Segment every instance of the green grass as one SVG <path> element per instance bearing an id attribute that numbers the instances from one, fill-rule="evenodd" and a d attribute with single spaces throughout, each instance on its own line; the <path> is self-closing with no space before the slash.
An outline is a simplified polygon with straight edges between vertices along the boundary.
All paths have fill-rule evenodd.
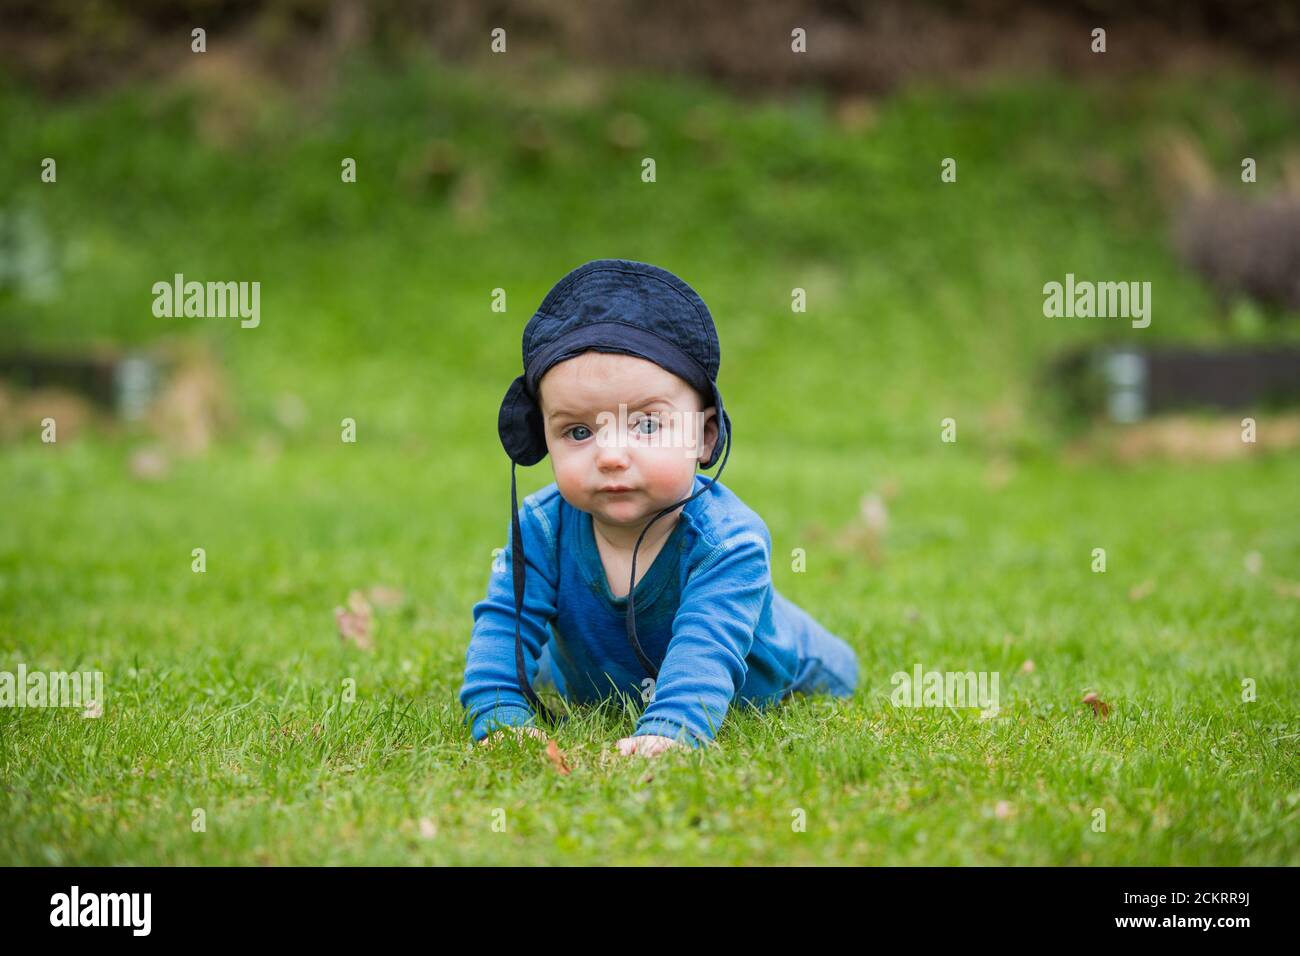
<path id="1" fill-rule="evenodd" d="M 1275 156 L 1295 127 L 1296 105 L 1246 78 L 1151 83 L 1126 90 L 1017 80 L 962 92 L 918 90 L 882 104 L 870 130 L 843 132 L 816 99 L 746 107 L 688 84 L 627 76 L 581 108 L 510 82 L 416 66 L 394 77 L 358 64 L 309 121 L 269 93 L 237 145 L 204 140 L 205 100 L 138 90 L 53 106 L 12 87 L 0 92 L 0 164 L 10 207 L 36 210 L 60 244 L 60 287 L 46 302 L 10 298 L 0 310 L 0 335 L 29 344 L 153 341 L 160 333 L 204 336 L 224 359 L 238 421 L 205 457 L 177 460 L 164 481 L 138 481 L 126 463 L 146 434 L 102 429 L 47 447 L 31 429 L 0 449 L 0 669 L 103 670 L 108 704 L 97 721 L 68 710 L 0 710 L 0 863 L 144 864 L 465 863 L 1295 864 L 1300 858 L 1300 603 L 1300 460 L 1293 452 L 1218 464 L 1069 462 L 1033 374 L 1060 347 L 1088 340 L 1223 340 L 1204 289 L 1179 269 L 1164 244 L 1142 136 L 1159 123 L 1190 123 L 1223 169 L 1244 146 Z M 635 717 L 614 707 L 582 711 L 557 736 L 573 770 L 562 777 L 532 743 L 484 751 L 469 742 L 456 701 L 471 615 L 508 528 L 509 472 L 494 431 L 497 403 L 518 366 L 520 328 L 552 283 L 576 264 L 603 255 L 645 259 L 683 274 L 708 300 L 723 338 L 722 381 L 738 439 L 723 480 L 766 519 L 773 536 L 775 585 L 857 648 L 863 684 L 853 700 L 802 699 L 765 714 L 732 712 L 714 750 L 627 762 L 610 754 Z M 1151 279 L 1156 292 L 1150 330 L 1041 317 L 1041 285 L 1071 270 L 1081 277 Z M 153 318 L 149 286 L 179 270 L 191 278 L 261 280 L 263 324 Z M 1002 714 L 892 707 L 890 674 L 924 669 L 999 672 Z M 406 600 L 379 614 L 373 654 L 340 644 L 331 612 L 351 588 L 400 587 Z M 863 493 L 894 485 L 881 562 L 837 541 Z M 457 144 L 462 208 L 405 172 L 433 138 Z M 607 143 L 605 120 L 622 110 L 643 118 L 646 144 L 624 153 Z M 514 146 L 521 122 L 544 127 L 552 145 L 536 160 Z M 300 396 L 310 415 L 300 429 L 279 423 L 273 409 L 284 393 Z M 40 187 L 35 171 L 46 154 L 59 158 L 59 183 Z M 958 157 L 959 183 L 939 185 L 939 159 Z M 342 155 L 358 157 L 359 183 L 337 182 Z M 1104 722 L 1080 701 L 1091 690 L 1114 707 Z M 550 481 L 547 465 L 521 473 L 524 493 Z M 639 182 L 640 155 L 657 157 L 659 182 Z M 809 289 L 809 313 L 790 314 L 792 287 Z M 958 443 L 939 442 L 939 420 L 958 419 Z M 339 442 L 340 418 L 358 420 L 358 443 Z M 495 287 L 509 291 L 505 316 L 488 308 Z M 193 547 L 207 549 L 207 573 L 190 572 Z M 1094 547 L 1107 548 L 1108 572 L 1090 572 Z M 791 570 L 792 549 L 807 550 L 807 572 Z M 1242 678 L 1255 679 L 1258 700 L 1242 702 Z M 1103 159 L 1118 176 L 1088 174 Z"/>

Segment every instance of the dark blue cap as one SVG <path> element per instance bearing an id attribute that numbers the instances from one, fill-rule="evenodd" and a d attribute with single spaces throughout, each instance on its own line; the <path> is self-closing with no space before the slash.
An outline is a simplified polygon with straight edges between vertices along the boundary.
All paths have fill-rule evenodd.
<path id="1" fill-rule="evenodd" d="M 700 296 L 682 279 L 654 265 L 623 259 L 600 259 L 579 266 L 554 285 L 524 329 L 522 354 L 524 373 L 513 381 L 501 405 L 498 424 L 502 444 L 512 461 L 525 466 L 537 463 L 547 455 L 537 388 L 542 377 L 553 365 L 589 350 L 627 354 L 652 361 L 691 384 L 717 411 L 718 439 L 710 457 L 700 464 L 706 469 L 715 464 L 731 430 L 716 382 L 720 364 L 720 347 L 712 316 Z"/>
<path id="2" fill-rule="evenodd" d="M 523 373 L 512 382 L 502 403 L 498 421 L 500 440 L 511 461 L 512 568 L 516 615 L 516 671 L 521 690 L 542 717 L 555 720 L 527 682 L 521 628 L 526 568 L 522 535 L 519 524 L 515 465 L 536 465 L 547 453 L 538 389 L 541 378 L 553 365 L 589 350 L 626 354 L 652 361 L 686 381 L 715 407 L 718 436 L 710 455 L 700 466 L 707 469 L 723 458 L 717 476 L 693 494 L 656 513 L 644 526 L 633 548 L 626 617 L 629 643 L 649 675 L 657 679 L 658 669 L 646 656 L 636 637 L 635 612 L 636 553 L 652 523 L 713 487 L 724 467 L 730 450 L 731 424 L 716 383 L 720 362 L 720 347 L 712 316 L 700 296 L 684 281 L 662 268 L 625 259 L 600 259 L 578 266 L 554 285 L 528 323 L 523 333 Z"/>

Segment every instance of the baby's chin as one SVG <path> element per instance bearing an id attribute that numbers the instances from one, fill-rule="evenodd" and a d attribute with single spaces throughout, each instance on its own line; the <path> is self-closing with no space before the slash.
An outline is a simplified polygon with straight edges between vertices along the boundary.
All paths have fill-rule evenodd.
<path id="1" fill-rule="evenodd" d="M 650 518 L 679 499 L 659 501 L 648 497 L 643 493 L 639 492 L 621 496 L 614 496 L 597 494 L 588 499 L 588 507 L 584 509 L 609 525 L 624 527 L 640 527 Z"/>

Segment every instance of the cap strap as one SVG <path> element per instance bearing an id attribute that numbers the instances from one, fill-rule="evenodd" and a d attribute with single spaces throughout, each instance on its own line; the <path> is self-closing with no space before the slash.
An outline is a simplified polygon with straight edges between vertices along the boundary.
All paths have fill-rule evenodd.
<path id="1" fill-rule="evenodd" d="M 549 723 L 555 723 L 555 717 L 541 701 L 533 689 L 527 677 L 521 632 L 522 612 L 525 590 L 526 559 L 518 512 L 516 482 L 516 463 L 512 461 L 511 482 L 512 554 L 511 562 L 513 579 L 516 621 L 515 626 L 515 659 L 518 683 L 525 696 L 541 717 Z"/>
<path id="2" fill-rule="evenodd" d="M 629 587 L 626 620 L 626 629 L 629 642 L 643 667 L 651 677 L 657 681 L 659 670 L 649 659 L 639 642 L 636 631 L 635 610 L 636 557 L 641 541 L 652 524 L 661 517 L 684 505 L 712 487 L 720 477 L 727 461 L 731 445 L 729 429 L 722 459 L 717 473 L 704 486 L 690 496 L 660 511 L 646 524 L 634 545 L 631 563 L 631 575 Z"/>

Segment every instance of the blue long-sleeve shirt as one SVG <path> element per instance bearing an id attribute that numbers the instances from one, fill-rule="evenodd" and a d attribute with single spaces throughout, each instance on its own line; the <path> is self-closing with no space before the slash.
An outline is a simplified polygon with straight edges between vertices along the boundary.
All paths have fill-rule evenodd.
<path id="1" fill-rule="evenodd" d="M 786 698 L 825 629 L 773 589 L 770 571 L 771 537 L 763 520 L 720 482 L 681 508 L 681 517 L 636 589 L 637 636 L 647 657 L 659 667 L 658 681 L 633 735 L 660 734 L 696 747 L 713 739 L 733 701 L 745 701 L 761 707 Z M 591 515 L 567 504 L 553 483 L 524 499 L 519 512 L 527 569 L 521 628 L 528 680 L 535 680 L 540 653 L 549 640 L 554 683 L 570 702 L 589 704 L 620 691 L 642 700 L 642 682 L 648 677 L 626 637 L 626 599 L 612 596 L 596 544 Z M 475 741 L 496 729 L 532 723 L 532 709 L 518 687 L 515 660 L 515 614 L 509 534 L 506 550 L 489 579 L 486 598 L 475 605 L 464 682 L 458 695 Z M 693 493 L 707 481 L 697 474 Z"/>

